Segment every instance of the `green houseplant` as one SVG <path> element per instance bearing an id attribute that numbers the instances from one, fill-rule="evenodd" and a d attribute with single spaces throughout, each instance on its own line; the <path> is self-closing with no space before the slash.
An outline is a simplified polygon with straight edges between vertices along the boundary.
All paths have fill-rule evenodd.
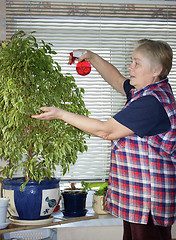
<path id="1" fill-rule="evenodd" d="M 86 139 L 86 134 L 78 129 L 71 126 L 62 121 L 36 121 L 29 116 L 40 112 L 40 106 L 49 106 L 53 105 L 75 113 L 88 116 L 88 111 L 85 106 L 83 99 L 84 89 L 77 87 L 74 77 L 69 74 L 63 75 L 59 64 L 53 60 L 53 54 L 57 54 L 52 49 L 51 44 L 47 44 L 42 40 L 38 42 L 32 33 L 28 35 L 21 30 L 12 36 L 11 40 L 2 43 L 0 51 L 0 156 L 6 163 L 5 167 L 1 167 L 0 174 L 8 178 L 12 178 L 18 169 L 23 173 L 24 178 L 24 182 L 21 187 L 21 191 L 29 181 L 35 181 L 39 183 L 44 179 L 51 179 L 54 170 L 56 170 L 56 165 L 61 165 L 64 175 L 69 169 L 70 164 L 75 164 L 78 152 L 83 152 L 87 150 Z"/>
<path id="2" fill-rule="evenodd" d="M 107 214 L 106 208 L 105 205 L 105 199 L 108 188 L 108 182 L 106 181 L 104 182 L 98 182 L 92 183 L 82 182 L 82 186 L 88 191 L 88 190 L 92 190 L 94 189 L 93 202 L 93 208 L 96 214 Z"/>
<path id="3" fill-rule="evenodd" d="M 101 183 L 98 190 L 96 191 L 95 192 L 93 198 L 93 208 L 96 214 L 100 214 L 102 215 L 107 214 L 105 203 L 105 199 L 108 187 L 108 182 L 103 182 L 105 183 Z"/>
<path id="4" fill-rule="evenodd" d="M 94 189 L 95 193 L 95 195 L 100 196 L 106 196 L 107 191 L 108 187 L 108 183 L 107 181 L 103 182 L 89 182 L 91 183 L 83 181 L 82 182 L 83 190 L 86 191 L 88 191 Z"/>

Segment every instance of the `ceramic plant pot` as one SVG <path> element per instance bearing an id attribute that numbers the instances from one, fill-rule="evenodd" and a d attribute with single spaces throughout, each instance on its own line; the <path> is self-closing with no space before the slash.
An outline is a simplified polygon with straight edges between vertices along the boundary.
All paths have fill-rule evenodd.
<path id="1" fill-rule="evenodd" d="M 57 204 L 59 199 L 60 194 L 59 183 L 60 179 L 53 178 L 50 180 L 43 180 L 40 184 L 34 181 L 29 181 L 25 187 L 24 191 L 21 191 L 20 188 L 21 185 L 24 181 L 20 178 L 15 178 L 11 179 L 5 179 L 3 182 L 3 196 L 9 199 L 9 206 L 8 208 L 9 212 L 14 219 L 27 220 L 39 220 L 49 218 Z"/>
<path id="2" fill-rule="evenodd" d="M 106 212 L 105 201 L 105 196 L 101 195 L 103 196 L 99 196 L 94 194 L 93 201 L 93 210 L 94 210 L 96 214 L 105 215 L 103 214 L 108 214 L 107 210 Z"/>
<path id="3" fill-rule="evenodd" d="M 75 192 L 71 192 L 73 193 L 67 192 L 63 192 L 62 194 L 64 202 L 64 210 L 62 210 L 64 216 L 73 217 L 78 217 L 85 216 L 88 210 L 86 209 L 85 208 L 86 204 L 86 200 L 87 194 L 86 192 L 81 192 L 77 191 Z"/>

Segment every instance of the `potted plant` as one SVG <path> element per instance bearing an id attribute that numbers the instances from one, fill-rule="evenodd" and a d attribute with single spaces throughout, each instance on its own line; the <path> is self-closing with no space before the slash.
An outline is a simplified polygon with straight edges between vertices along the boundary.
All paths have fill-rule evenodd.
<path id="1" fill-rule="evenodd" d="M 64 205 L 64 210 L 62 210 L 64 216 L 69 217 L 78 217 L 85 216 L 88 210 L 86 208 L 87 189 L 88 188 L 76 188 L 74 183 L 71 183 L 71 187 L 70 188 L 66 188 L 62 193 Z"/>
<path id="2" fill-rule="evenodd" d="M 107 214 L 106 208 L 105 205 L 105 199 L 108 187 L 108 183 L 106 180 L 105 182 L 101 182 L 89 183 L 84 182 L 81 184 L 83 184 L 85 188 L 90 190 L 92 189 L 96 189 L 93 196 L 93 208 L 96 214 Z"/>
<path id="3" fill-rule="evenodd" d="M 60 120 L 46 121 L 36 121 L 29 116 L 40 112 L 40 106 L 49 106 L 53 105 L 75 113 L 88 116 L 88 111 L 85 106 L 83 99 L 84 88 L 77 88 L 74 77 L 69 74 L 63 75 L 59 64 L 53 60 L 53 54 L 57 54 L 52 49 L 51 44 L 46 44 L 42 39 L 39 43 L 32 33 L 28 35 L 24 31 L 19 31 L 8 41 L 1 44 L 0 49 L 0 156 L 6 164 L 1 169 L 0 173 L 8 179 L 3 180 L 4 193 L 8 198 L 15 193 L 8 193 L 9 187 L 7 180 L 14 179 L 20 189 L 19 197 L 21 200 L 25 198 L 22 194 L 31 192 L 26 189 L 32 181 L 31 193 L 35 193 L 34 186 L 44 185 L 45 190 L 49 178 L 54 184 L 54 188 L 58 188 L 58 179 L 55 181 L 52 177 L 57 165 L 61 166 L 64 174 L 69 170 L 69 166 L 76 162 L 78 152 L 83 152 L 87 150 L 86 139 L 86 134 L 74 127 Z M 50 198 L 47 194 L 43 197 L 47 206 L 53 206 L 52 210 L 59 197 L 57 189 L 57 200 L 54 194 L 54 190 Z M 15 212 L 17 218 L 20 218 L 20 211 L 17 215 L 16 199 L 10 202 L 12 213 Z M 42 216 L 35 216 L 35 219 L 48 217 L 52 212 L 46 207 Z M 13 175 L 19 170 L 23 173 L 23 178 L 17 178 L 13 179 Z M 33 205 L 28 209 L 29 213 L 35 204 L 33 198 Z M 27 218 L 21 215 L 23 219 Z M 31 215 L 28 219 L 32 219 Z"/>

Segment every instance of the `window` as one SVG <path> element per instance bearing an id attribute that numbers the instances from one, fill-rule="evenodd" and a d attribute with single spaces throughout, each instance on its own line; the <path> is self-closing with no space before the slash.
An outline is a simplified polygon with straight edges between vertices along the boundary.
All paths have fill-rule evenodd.
<path id="1" fill-rule="evenodd" d="M 114 91 L 98 74 L 93 67 L 90 74 L 84 77 L 80 76 L 76 73 L 76 65 L 67 65 L 69 53 L 75 49 L 87 49 L 97 53 L 117 67 L 124 76 L 128 77 L 128 67 L 130 63 L 130 59 L 135 41 L 144 38 L 158 39 L 166 41 L 170 44 L 174 52 L 174 56 L 173 67 L 169 78 L 176 97 L 176 61 L 175 57 L 176 53 L 176 1 L 145 1 L 145 4 L 138 1 L 120 1 L 117 2 L 112 0 L 76 1 L 68 1 L 50 0 L 46 1 L 28 0 L 6 0 L 6 20 L 7 30 L 6 35 L 9 39 L 12 34 L 18 30 L 23 30 L 27 32 L 36 31 L 35 35 L 38 39 L 42 39 L 53 44 L 53 48 L 57 53 L 55 57 L 62 69 L 62 73 L 70 72 L 75 78 L 78 86 L 85 88 L 85 94 L 84 98 L 87 107 L 91 113 L 90 117 L 97 118 L 101 120 L 108 119 L 121 109 L 125 101 L 124 97 Z M 88 151 L 79 155 L 76 165 L 70 167 L 70 172 L 61 178 L 66 179 L 78 180 L 82 179 L 93 180 L 102 180 L 107 178 L 108 174 L 110 159 L 110 141 L 106 141 L 96 137 L 92 137 L 87 140 Z M 56 176 L 61 176 L 60 167 L 57 168 Z"/>

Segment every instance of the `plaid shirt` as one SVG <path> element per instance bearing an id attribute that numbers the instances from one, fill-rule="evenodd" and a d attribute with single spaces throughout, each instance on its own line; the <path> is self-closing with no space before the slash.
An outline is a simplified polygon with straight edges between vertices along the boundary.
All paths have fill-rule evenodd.
<path id="1" fill-rule="evenodd" d="M 130 222 L 146 224 L 148 220 L 148 216 L 150 211 L 155 225 L 166 226 L 173 224 L 176 218 L 176 137 L 176 103 L 171 89 L 167 79 L 148 86 L 136 92 L 132 88 L 132 97 L 125 107 L 127 107 L 134 101 L 143 96 L 152 95 L 156 97 L 164 107 L 167 113 L 171 123 L 171 128 L 166 132 L 152 136 L 145 136 L 142 138 L 134 134 L 121 139 L 112 141 L 111 162 L 110 168 L 108 192 L 106 198 L 107 210 L 112 214 Z"/>

